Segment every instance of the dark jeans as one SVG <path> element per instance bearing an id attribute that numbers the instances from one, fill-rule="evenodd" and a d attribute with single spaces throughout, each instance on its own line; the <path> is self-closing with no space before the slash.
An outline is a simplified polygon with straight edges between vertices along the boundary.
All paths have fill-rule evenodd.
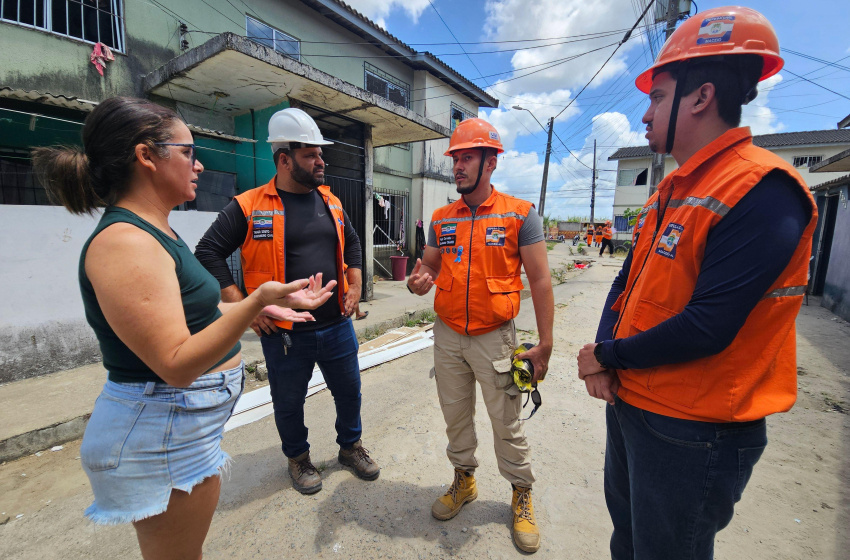
<path id="1" fill-rule="evenodd" d="M 347 318 L 339 322 L 313 331 L 287 331 L 293 345 L 284 352 L 282 331 L 260 337 L 268 371 L 276 425 L 282 442 L 283 454 L 292 459 L 309 450 L 308 430 L 304 423 L 304 406 L 309 382 L 315 365 L 318 364 L 334 400 L 337 416 L 336 422 L 337 442 L 342 448 L 349 448 L 360 439 L 362 430 L 360 414 L 361 402 L 361 381 L 357 354 L 359 346 L 351 320 Z"/>
<path id="2" fill-rule="evenodd" d="M 610 544 L 612 560 L 712 559 L 716 533 L 728 525 L 733 516 L 734 504 L 738 502 L 767 443 L 765 419 L 740 423 L 713 423 L 684 420 L 658 415 L 632 406 L 617 398 L 615 404 L 606 406 L 607 434 L 604 479 L 605 497 L 614 528 Z"/>
<path id="3" fill-rule="evenodd" d="M 614 246 L 612 240 L 603 238 L 600 251 L 598 256 L 603 256 L 606 246 L 609 250 L 609 254 L 613 254 L 614 250 Z"/>

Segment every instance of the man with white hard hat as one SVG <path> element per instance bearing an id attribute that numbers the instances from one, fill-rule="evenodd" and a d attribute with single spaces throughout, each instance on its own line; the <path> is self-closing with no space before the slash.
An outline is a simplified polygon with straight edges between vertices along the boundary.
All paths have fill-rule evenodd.
<path id="1" fill-rule="evenodd" d="M 269 122 L 269 138 L 277 173 L 267 184 L 240 194 L 223 210 L 198 245 L 195 255 L 220 282 L 223 301 L 238 301 L 245 296 L 234 283 L 225 259 L 240 247 L 244 283 L 248 294 L 269 280 L 281 281 L 321 274 L 327 279 L 337 279 L 336 295 L 310 314 L 294 310 L 283 321 L 260 316 L 251 327 L 260 336 L 267 367 L 276 423 L 295 490 L 305 494 L 317 493 L 322 487 L 321 475 L 311 461 L 304 417 L 304 403 L 314 367 L 318 365 L 333 396 L 337 413 L 336 426 L 340 463 L 353 468 L 356 475 L 365 480 L 377 479 L 381 470 L 361 443 L 361 398 L 357 340 L 350 318 L 360 298 L 362 283 L 360 242 L 340 201 L 324 183 L 325 165 L 321 146 L 333 144 L 324 139 L 314 120 L 301 109 L 290 108 L 274 113 Z"/>

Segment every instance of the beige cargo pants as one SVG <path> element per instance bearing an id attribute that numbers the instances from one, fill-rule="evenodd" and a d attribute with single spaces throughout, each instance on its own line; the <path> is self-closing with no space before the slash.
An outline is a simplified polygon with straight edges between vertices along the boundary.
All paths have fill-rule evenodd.
<path id="1" fill-rule="evenodd" d="M 434 369 L 439 400 L 446 424 L 446 432 L 448 437 L 447 456 L 455 468 L 472 472 L 479 466 L 474 454 L 478 444 L 474 422 L 476 398 L 475 382 L 479 382 L 493 431 L 495 452 L 501 475 L 514 485 L 531 487 L 535 479 L 530 460 L 530 451 L 520 417 L 522 399 L 505 364 L 500 366 L 505 372 L 499 374 L 493 362 L 506 363 L 516 345 L 516 333 L 513 321 L 507 322 L 497 329 L 483 335 L 469 336 L 458 334 L 437 318 L 434 328 Z"/>

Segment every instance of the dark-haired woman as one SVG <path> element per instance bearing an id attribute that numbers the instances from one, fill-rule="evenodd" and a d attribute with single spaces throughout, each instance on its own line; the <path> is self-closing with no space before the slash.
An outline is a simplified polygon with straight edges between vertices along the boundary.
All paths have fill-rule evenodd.
<path id="1" fill-rule="evenodd" d="M 220 448 L 223 428 L 244 385 L 239 338 L 259 312 L 294 321 L 312 320 L 309 313 L 288 308 L 314 309 L 330 298 L 333 281 L 322 289 L 320 276 L 285 284 L 268 282 L 238 304 L 221 304 L 218 283 L 196 260 L 185 243 L 168 225 L 169 210 L 195 198 L 198 174 L 203 171 L 188 128 L 173 111 L 144 100 L 114 97 L 101 103 L 88 117 L 83 128 L 84 152 L 63 148 L 38 148 L 34 153 L 36 170 L 51 196 L 74 213 L 89 213 L 105 205 L 103 216 L 81 253 L 79 278 L 87 319 L 97 335 L 109 379 L 97 400 L 81 446 L 81 461 L 93 488 L 94 502 L 85 513 L 93 521 L 107 524 L 133 522 L 144 558 L 198 558 L 219 497 L 221 471 L 230 459 Z"/>

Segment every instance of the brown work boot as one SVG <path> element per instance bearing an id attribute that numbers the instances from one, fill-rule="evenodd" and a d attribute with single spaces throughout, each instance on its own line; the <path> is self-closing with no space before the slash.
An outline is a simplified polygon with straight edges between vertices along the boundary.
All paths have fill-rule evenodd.
<path id="1" fill-rule="evenodd" d="M 314 494 L 322 489 L 322 481 L 317 469 L 312 463 L 310 459 L 309 451 L 307 451 L 297 457 L 288 459 L 288 469 L 294 488 L 302 494 Z"/>
<path id="2" fill-rule="evenodd" d="M 363 447 L 360 439 L 349 449 L 340 449 L 338 456 L 339 463 L 345 466 L 352 467 L 357 477 L 366 480 L 374 480 L 378 478 L 380 473 L 380 468 L 370 456 L 368 450 Z"/>
<path id="3" fill-rule="evenodd" d="M 540 533 L 535 520 L 531 496 L 531 488 L 520 487 L 513 485 L 512 511 L 513 515 L 513 538 L 517 547 L 526 552 L 536 552 L 540 546 Z"/>
<path id="4" fill-rule="evenodd" d="M 436 519 L 443 520 L 447 520 L 453 518 L 460 510 L 465 503 L 475 500 L 478 496 L 476 482 L 473 474 L 459 469 L 455 469 L 454 481 L 446 493 L 435 501 L 432 506 L 432 514 Z"/>

